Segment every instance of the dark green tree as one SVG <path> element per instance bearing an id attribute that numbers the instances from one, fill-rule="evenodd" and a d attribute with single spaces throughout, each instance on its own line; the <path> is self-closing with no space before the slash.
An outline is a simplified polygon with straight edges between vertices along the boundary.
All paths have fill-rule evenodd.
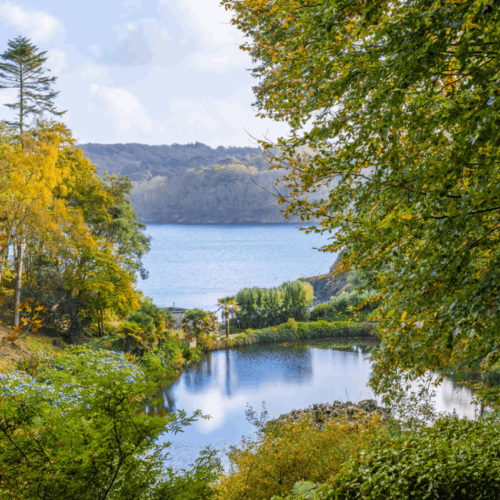
<path id="1" fill-rule="evenodd" d="M 20 36 L 8 42 L 8 50 L 0 56 L 2 60 L 0 64 L 0 89 L 15 88 L 18 92 L 16 102 L 4 105 L 18 112 L 18 121 L 6 123 L 19 129 L 19 133 L 23 134 L 26 118 L 30 115 L 41 116 L 45 111 L 57 116 L 63 115 L 66 111 L 58 111 L 54 104 L 54 100 L 58 93 L 52 90 L 52 86 L 56 81 L 56 77 L 45 76 L 50 70 L 43 67 L 47 59 L 46 52 L 42 52 L 26 38 Z"/>

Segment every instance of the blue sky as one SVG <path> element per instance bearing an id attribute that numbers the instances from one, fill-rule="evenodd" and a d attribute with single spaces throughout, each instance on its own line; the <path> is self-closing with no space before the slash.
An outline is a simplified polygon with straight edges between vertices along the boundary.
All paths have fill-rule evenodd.
<path id="1" fill-rule="evenodd" d="M 63 118 L 80 142 L 167 144 L 199 141 L 214 146 L 244 146 L 253 144 L 252 138 L 276 137 L 287 132 L 284 125 L 256 118 L 251 87 L 255 82 L 247 70 L 252 65 L 248 55 L 237 47 L 244 41 L 241 35 L 230 23 L 230 14 L 219 6 L 219 0 L 80 0 L 28 0 L 24 1 L 0 0 L 0 53 L 4 52 L 8 40 L 20 35 L 26 36 L 50 55 L 48 65 L 58 78 L 56 89 L 62 91 L 57 100 L 58 107 L 69 111 Z M 12 91 L 0 89 L 0 104 L 12 101 Z M 0 105 L 0 119 L 9 118 L 9 109 Z"/>

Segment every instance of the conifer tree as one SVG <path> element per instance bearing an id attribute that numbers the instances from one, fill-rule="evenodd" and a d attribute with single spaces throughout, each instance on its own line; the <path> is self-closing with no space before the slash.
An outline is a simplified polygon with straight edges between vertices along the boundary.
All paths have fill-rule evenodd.
<path id="1" fill-rule="evenodd" d="M 16 102 L 4 105 L 18 111 L 18 122 L 7 122 L 12 126 L 18 128 L 20 133 L 24 133 L 25 122 L 28 115 L 41 115 L 45 112 L 60 116 L 66 112 L 57 110 L 54 104 L 54 100 L 58 93 L 53 90 L 52 86 L 56 81 L 56 77 L 50 77 L 45 74 L 51 70 L 44 68 L 44 64 L 47 60 L 46 52 L 42 52 L 26 38 L 20 36 L 8 42 L 8 50 L 0 56 L 0 89 L 15 88 L 18 92 Z"/>

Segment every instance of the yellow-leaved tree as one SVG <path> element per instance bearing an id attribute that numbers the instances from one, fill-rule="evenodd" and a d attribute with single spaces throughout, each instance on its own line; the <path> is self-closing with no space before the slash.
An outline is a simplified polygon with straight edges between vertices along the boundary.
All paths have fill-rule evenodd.
<path id="1" fill-rule="evenodd" d="M 2 231 L 4 238 L 2 261 L 8 263 L 8 252 L 11 245 L 14 249 L 14 264 L 16 270 L 14 304 L 14 324 L 19 327 L 19 309 L 23 272 L 24 256 L 27 242 L 34 240 L 42 241 L 44 245 L 55 247 L 72 247 L 71 242 L 75 237 L 89 245 L 93 244 L 80 212 L 68 205 L 62 197 L 66 194 L 67 189 L 64 183 L 70 172 L 69 168 L 58 163 L 58 146 L 59 140 L 56 134 L 46 134 L 42 137 L 34 137 L 30 134 L 24 134 L 22 142 L 2 145 L 0 151 L 0 214 Z"/>

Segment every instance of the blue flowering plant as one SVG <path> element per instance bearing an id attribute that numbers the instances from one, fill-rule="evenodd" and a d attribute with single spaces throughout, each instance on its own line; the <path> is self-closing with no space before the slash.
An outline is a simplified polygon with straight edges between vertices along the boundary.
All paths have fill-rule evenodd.
<path id="1" fill-rule="evenodd" d="M 206 450 L 190 470 L 176 471 L 164 467 L 170 443 L 157 444 L 161 434 L 182 432 L 183 428 L 202 415 L 198 412 L 189 418 L 184 411 L 165 415 L 148 415 L 143 409 L 158 390 L 161 379 L 154 370 L 148 372 L 132 362 L 122 353 L 78 347 L 55 357 L 40 356 L 37 363 L 28 364 L 30 373 L 19 370 L 0 376 L 0 499 L 138 499 L 170 498 L 174 499 L 211 498 L 210 484 L 216 480 L 221 465 L 212 450 Z"/>

